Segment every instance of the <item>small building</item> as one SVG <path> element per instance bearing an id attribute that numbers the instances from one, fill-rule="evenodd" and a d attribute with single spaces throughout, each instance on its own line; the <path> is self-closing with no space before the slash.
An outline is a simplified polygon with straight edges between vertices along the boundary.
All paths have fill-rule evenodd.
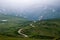
<path id="1" fill-rule="evenodd" d="M 0 20 L 6 22 L 8 20 Z"/>
<path id="2" fill-rule="evenodd" d="M 8 20 L 0 20 L 0 23 L 4 23 L 8 22 Z"/>

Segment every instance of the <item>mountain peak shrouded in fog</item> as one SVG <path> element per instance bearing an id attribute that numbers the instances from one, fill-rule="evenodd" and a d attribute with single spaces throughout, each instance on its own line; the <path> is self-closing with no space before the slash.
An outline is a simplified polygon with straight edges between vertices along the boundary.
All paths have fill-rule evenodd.
<path id="1" fill-rule="evenodd" d="M 43 16 L 43 19 L 54 18 L 59 18 L 60 16 L 60 4 L 59 6 L 60 0 L 0 0 L 0 13 L 6 14 L 7 16 L 7 14 L 10 15 L 20 16 L 31 20 L 35 20 L 39 19 L 40 16 Z"/>

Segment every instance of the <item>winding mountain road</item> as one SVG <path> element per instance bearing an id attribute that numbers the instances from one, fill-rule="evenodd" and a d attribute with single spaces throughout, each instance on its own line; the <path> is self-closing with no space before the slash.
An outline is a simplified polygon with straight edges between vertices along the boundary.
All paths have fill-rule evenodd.
<path id="1" fill-rule="evenodd" d="M 23 29 L 19 29 L 18 32 L 19 34 L 25 36 L 23 37 L 28 37 L 28 35 L 21 33 Z"/>

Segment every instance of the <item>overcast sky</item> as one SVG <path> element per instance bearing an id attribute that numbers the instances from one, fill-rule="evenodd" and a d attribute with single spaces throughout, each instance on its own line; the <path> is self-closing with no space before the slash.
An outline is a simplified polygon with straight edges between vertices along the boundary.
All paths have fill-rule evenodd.
<path id="1" fill-rule="evenodd" d="M 50 5 L 55 6 L 60 6 L 59 3 L 60 5 L 60 0 L 0 0 L 0 9 L 3 9 L 1 10 L 6 11 L 6 9 L 11 10 L 17 10 L 15 11 L 19 12 L 17 11 L 24 12 L 26 9 L 27 11 L 31 9 L 32 12 L 32 10 L 36 10 L 36 9 L 41 7 L 45 5 Z M 46 8 L 47 6 L 44 7 Z"/>
<path id="2" fill-rule="evenodd" d="M 47 4 L 45 5 L 49 4 L 52 5 L 52 4 L 56 5 L 54 4 L 59 4 L 60 2 L 60 0 L 0 0 L 0 7 L 11 8 L 19 8 L 17 7 L 22 8 L 26 8 L 32 5 L 37 5 L 38 4 L 43 5 Z"/>
<path id="3" fill-rule="evenodd" d="M 56 11 L 55 8 L 58 8 L 59 11 L 59 8 L 60 8 L 60 0 L 0 0 L 0 12 L 8 13 L 8 14 L 10 13 L 11 15 L 13 12 L 14 14 L 16 13 L 17 14 L 19 15 L 20 14 L 21 15 L 22 14 L 25 17 L 28 17 L 29 15 L 32 17 L 33 15 L 37 15 L 37 12 L 39 16 L 42 14 L 45 15 L 44 13 L 41 13 L 42 10 L 44 12 L 45 9 L 51 9 L 51 11 L 55 12 Z M 51 8 L 49 7 L 52 6 Z M 26 16 L 27 14 L 28 16 Z M 47 12 L 48 10 L 46 11 Z M 58 8 L 59 7 L 59 8 Z M 24 15 L 23 14 L 24 14 Z M 31 14 L 31 15 L 30 15 Z M 24 15 L 25 15 L 25 16 Z M 35 17 L 36 17 L 36 16 Z"/>

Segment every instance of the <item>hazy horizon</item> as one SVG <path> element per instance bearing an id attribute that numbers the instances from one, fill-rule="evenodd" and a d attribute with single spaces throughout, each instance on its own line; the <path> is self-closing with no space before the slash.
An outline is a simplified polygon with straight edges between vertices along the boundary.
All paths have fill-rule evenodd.
<path id="1" fill-rule="evenodd" d="M 58 16 L 60 12 L 57 11 L 60 11 L 59 8 L 60 10 L 60 4 L 59 6 L 60 0 L 0 0 L 0 12 L 6 14 L 14 15 L 18 16 L 22 16 L 22 17 L 26 18 L 30 19 L 28 18 L 33 19 L 38 19 L 39 16 L 44 16 L 45 18 L 46 14 L 48 18 L 49 14 L 51 16 L 49 18 L 52 16 L 52 18 L 56 17 Z M 54 17 L 52 15 L 56 15 Z M 59 17 L 60 17 L 60 16 L 59 15 Z"/>

